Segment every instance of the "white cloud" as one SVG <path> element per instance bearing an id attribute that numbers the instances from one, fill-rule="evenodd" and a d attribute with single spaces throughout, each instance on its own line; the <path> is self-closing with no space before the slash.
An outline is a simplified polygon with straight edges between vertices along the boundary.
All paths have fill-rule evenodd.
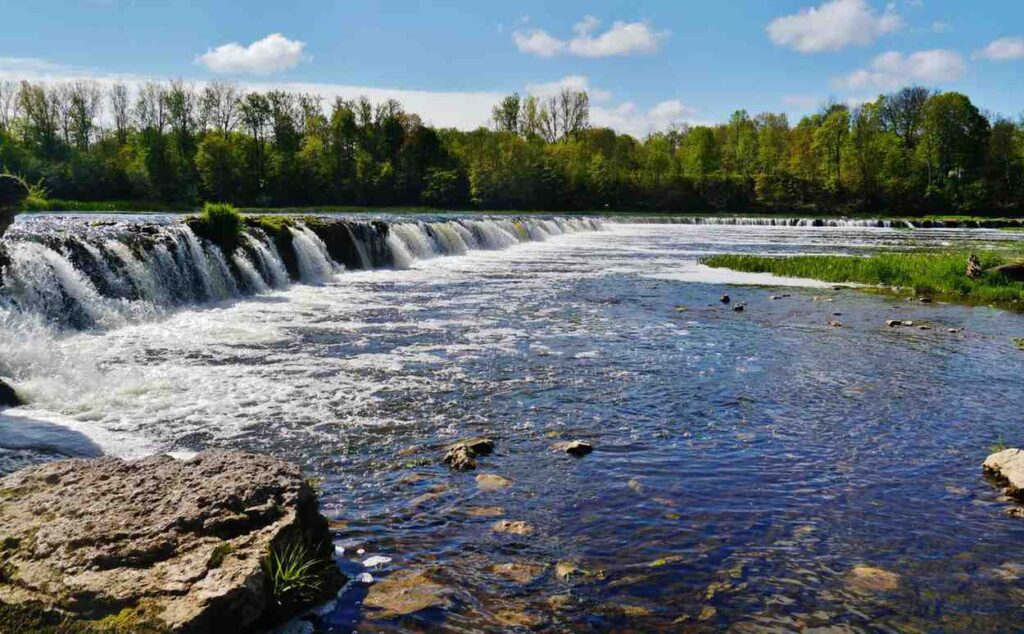
<path id="1" fill-rule="evenodd" d="M 647 111 L 643 111 L 634 102 L 625 102 L 614 107 L 591 107 L 591 121 L 594 126 L 606 127 L 641 138 L 651 133 L 663 130 L 674 124 L 687 123 L 700 123 L 693 120 L 696 110 L 677 100 L 669 100 L 658 103 Z"/>
<path id="2" fill-rule="evenodd" d="M 805 53 L 829 51 L 837 51 L 852 45 L 867 45 L 884 35 L 895 32 L 903 27 L 903 20 L 896 14 L 894 5 L 890 4 L 880 13 L 871 7 L 866 0 L 831 0 L 819 6 L 805 9 L 796 14 L 777 18 L 768 25 L 767 31 L 771 39 L 776 45 L 785 46 Z"/>
<path id="3" fill-rule="evenodd" d="M 874 58 L 868 68 L 858 70 L 844 77 L 836 79 L 834 83 L 838 87 L 851 90 L 878 89 L 888 90 L 912 83 L 940 84 L 957 81 L 967 73 L 967 63 L 959 53 L 949 50 L 936 49 L 916 52 L 908 56 L 896 51 L 886 52 Z"/>
<path id="4" fill-rule="evenodd" d="M 594 34 L 601 23 L 596 17 L 588 15 L 572 27 L 574 36 L 567 41 L 554 36 L 541 29 L 513 32 L 513 40 L 520 51 L 542 57 L 551 57 L 566 53 L 582 57 L 592 58 L 654 53 L 659 49 L 662 41 L 668 37 L 668 31 L 656 32 L 647 23 L 615 21 L 609 30 L 599 34 Z"/>
<path id="5" fill-rule="evenodd" d="M 541 57 L 553 57 L 563 52 L 566 48 L 566 43 L 552 36 L 546 32 L 540 29 L 533 29 L 525 32 L 517 31 L 513 32 L 513 39 L 519 51 Z"/>
<path id="6" fill-rule="evenodd" d="M 936 21 L 931 24 L 931 31 L 935 33 L 945 33 L 949 32 L 952 28 L 948 22 L 942 21 Z"/>
<path id="7" fill-rule="evenodd" d="M 973 55 L 975 59 L 985 59 L 995 61 L 1004 61 L 1024 59 L 1024 38 L 1020 37 L 1008 37 L 995 40 L 983 49 L 976 51 Z"/>
<path id="8" fill-rule="evenodd" d="M 247 47 L 235 42 L 222 45 L 197 57 L 196 61 L 215 73 L 246 74 L 265 75 L 287 70 L 299 64 L 303 57 L 304 41 L 290 40 L 278 32 L 254 42 Z"/>
<path id="9" fill-rule="evenodd" d="M 544 98 L 558 94 L 562 89 L 567 88 L 578 91 L 586 91 L 592 102 L 599 102 L 606 101 L 611 97 L 611 93 L 591 87 L 588 77 L 580 75 L 569 75 L 559 80 L 551 82 L 533 84 L 527 85 L 527 93 L 540 98 Z"/>

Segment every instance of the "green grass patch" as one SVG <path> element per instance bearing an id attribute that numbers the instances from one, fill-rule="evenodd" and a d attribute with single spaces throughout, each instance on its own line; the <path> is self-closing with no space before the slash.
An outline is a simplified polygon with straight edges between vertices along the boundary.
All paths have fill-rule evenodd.
<path id="1" fill-rule="evenodd" d="M 886 253 L 863 257 L 841 256 L 802 256 L 780 257 L 723 254 L 703 258 L 702 263 L 708 266 L 757 273 L 770 273 L 778 276 L 812 279 L 840 283 L 855 283 L 892 289 L 956 302 L 974 304 L 992 304 L 1022 311 L 1020 303 L 1024 296 L 1024 283 L 1010 281 L 1000 273 L 988 272 L 978 279 L 970 279 L 966 274 L 968 253 L 964 252 Z M 981 267 L 988 269 L 1006 263 L 1011 259 L 1003 253 L 979 252 Z"/>
<path id="2" fill-rule="evenodd" d="M 243 225 L 243 217 L 233 205 L 222 203 L 206 203 L 201 213 L 196 217 L 190 220 L 190 224 L 195 233 L 213 242 L 222 248 L 225 254 L 230 254 L 238 245 Z"/>
<path id="3" fill-rule="evenodd" d="M 261 563 L 261 567 L 275 601 L 279 607 L 286 610 L 315 601 L 323 594 L 329 563 L 299 539 L 274 546 Z"/>
<path id="4" fill-rule="evenodd" d="M 247 216 L 246 220 L 248 224 L 255 226 L 261 229 L 270 236 L 278 238 L 284 236 L 287 232 L 289 227 L 293 226 L 295 220 L 293 217 L 285 215 L 258 215 L 256 216 Z"/>
<path id="5" fill-rule="evenodd" d="M 153 201 L 128 201 L 120 200 L 98 201 L 83 201 L 47 198 L 45 192 L 38 188 L 30 188 L 29 195 L 22 204 L 22 211 L 30 213 L 35 212 L 101 213 L 135 213 L 158 212 L 176 212 L 193 211 L 188 205 Z"/>

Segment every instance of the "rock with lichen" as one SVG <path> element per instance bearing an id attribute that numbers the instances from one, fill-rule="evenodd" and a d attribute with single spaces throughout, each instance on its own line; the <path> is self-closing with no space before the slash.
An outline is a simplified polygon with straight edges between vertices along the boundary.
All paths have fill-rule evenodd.
<path id="1" fill-rule="evenodd" d="M 328 522 L 318 513 L 316 496 L 296 466 L 269 456 L 211 451 L 186 462 L 159 455 L 132 462 L 110 457 L 92 460 L 68 460 L 26 468 L 0 480 L 0 620 L 14 619 L 35 626 L 57 623 L 91 631 L 242 631 L 266 625 L 307 603 L 332 596 L 344 579 L 331 560 Z M 263 566 L 272 552 L 279 557 L 290 550 L 316 563 L 313 591 L 299 596 L 284 595 Z"/>

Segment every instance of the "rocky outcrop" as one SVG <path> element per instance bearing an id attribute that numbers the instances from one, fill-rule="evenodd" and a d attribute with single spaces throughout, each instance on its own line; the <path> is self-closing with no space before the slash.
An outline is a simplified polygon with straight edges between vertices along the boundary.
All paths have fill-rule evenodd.
<path id="1" fill-rule="evenodd" d="M 2 380 L 0 380 L 0 408 L 5 407 L 16 407 L 23 404 L 21 400 L 13 388 Z"/>
<path id="2" fill-rule="evenodd" d="M 20 180 L 10 175 L 0 174 L 0 238 L 5 233 L 8 227 L 12 224 L 21 204 L 28 195 L 28 191 Z"/>
<path id="3" fill-rule="evenodd" d="M 211 451 L 186 462 L 160 455 L 132 462 L 114 458 L 63 461 L 28 468 L 0 479 L 0 621 L 26 622 L 27 629 L 54 623 L 80 625 L 87 630 L 212 632 L 253 630 L 300 608 L 299 604 L 333 596 L 343 578 L 332 561 L 327 521 L 318 513 L 316 497 L 297 467 L 269 456 Z M 297 553 L 316 562 L 318 595 L 288 596 L 262 566 L 272 552 L 279 557 Z"/>
<path id="4" fill-rule="evenodd" d="M 1024 449 L 1010 448 L 992 454 L 984 461 L 983 468 L 985 474 L 1004 486 L 1008 495 L 1024 502 Z"/>

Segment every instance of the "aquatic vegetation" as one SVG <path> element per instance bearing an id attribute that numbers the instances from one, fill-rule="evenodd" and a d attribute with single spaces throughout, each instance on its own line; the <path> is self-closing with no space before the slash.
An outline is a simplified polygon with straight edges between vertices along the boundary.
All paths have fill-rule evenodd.
<path id="1" fill-rule="evenodd" d="M 701 261 L 705 265 L 718 268 L 727 268 L 745 272 L 768 273 L 785 277 L 807 278 L 840 283 L 855 283 L 875 286 L 952 301 L 976 304 L 994 304 L 1011 308 L 1024 298 L 1024 283 L 1011 281 L 999 273 L 988 271 L 975 280 L 966 275 L 967 252 L 942 252 L 937 253 L 885 253 L 863 257 L 820 255 L 778 257 L 728 254 L 710 256 Z M 992 252 L 978 253 L 982 269 L 988 269 L 1008 262 L 1005 255 Z"/>
<path id="2" fill-rule="evenodd" d="M 325 562 L 316 552 L 299 539 L 274 547 L 261 563 L 261 567 L 267 579 L 271 593 L 279 606 L 301 605 L 313 601 L 322 593 L 326 569 Z"/>
<path id="3" fill-rule="evenodd" d="M 1020 350 L 1024 350 L 1024 337 L 1019 337 L 1021 338 L 1014 338 L 1013 340 L 1015 344 Z"/>

